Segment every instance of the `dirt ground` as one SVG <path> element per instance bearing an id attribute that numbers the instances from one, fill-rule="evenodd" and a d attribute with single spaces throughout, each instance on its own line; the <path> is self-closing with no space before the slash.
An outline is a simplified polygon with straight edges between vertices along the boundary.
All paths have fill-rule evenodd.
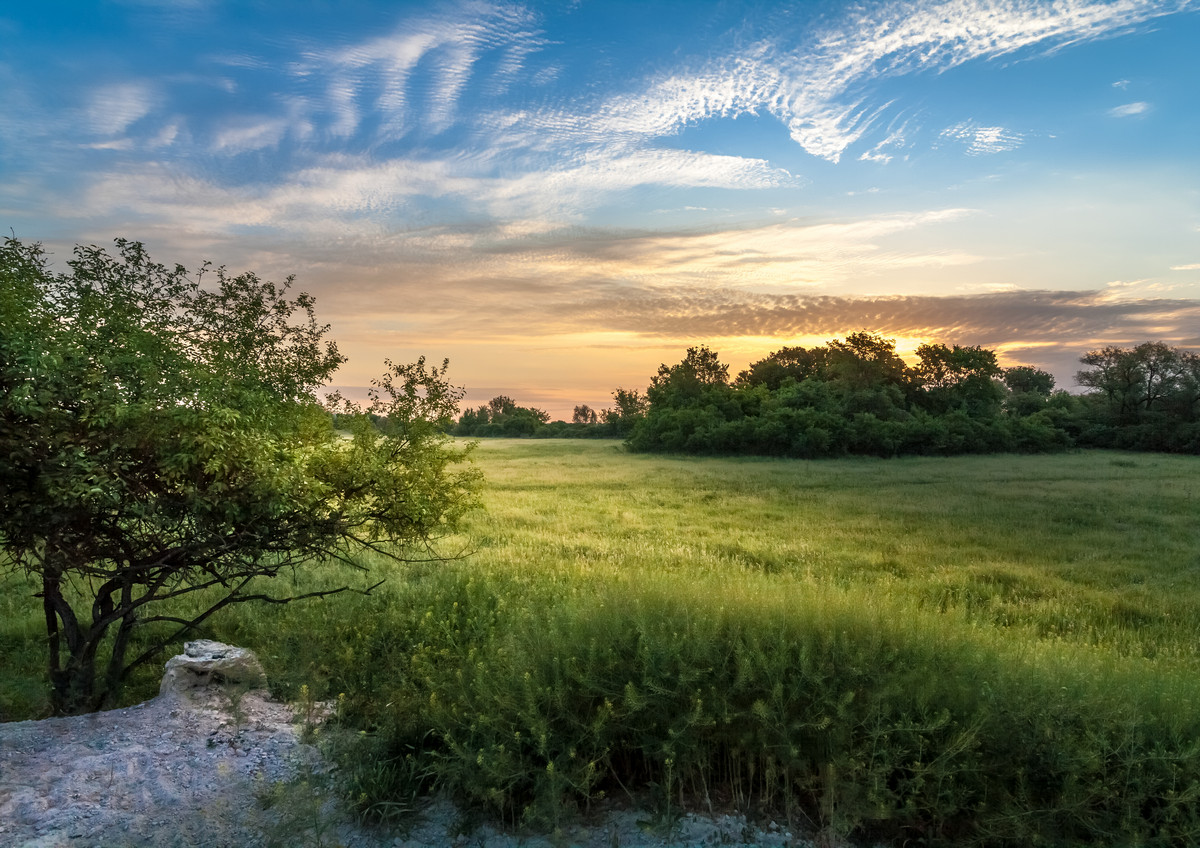
<path id="1" fill-rule="evenodd" d="M 811 846 L 779 826 L 752 827 L 740 816 L 686 816 L 667 834 L 646 831 L 645 813 L 619 809 L 562 834 L 540 835 L 500 833 L 489 825 L 467 831 L 458 810 L 446 800 L 432 800 L 407 832 L 383 832 L 355 826 L 326 788 L 328 767 L 315 747 L 302 743 L 294 710 L 256 691 L 237 696 L 215 686 L 189 695 L 164 695 L 134 707 L 74 717 L 0 724 L 0 848 L 173 848 L 251 846 L 298 848 L 309 846 L 356 848 L 453 846 L 495 848 L 580 846 L 591 848 L 722 845 Z"/>

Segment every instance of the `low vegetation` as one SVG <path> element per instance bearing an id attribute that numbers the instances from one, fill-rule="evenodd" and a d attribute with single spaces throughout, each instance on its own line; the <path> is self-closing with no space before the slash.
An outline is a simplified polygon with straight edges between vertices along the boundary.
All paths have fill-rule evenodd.
<path id="1" fill-rule="evenodd" d="M 666 828 L 682 808 L 734 808 L 788 817 L 829 837 L 937 845 L 1192 845 L 1200 841 L 1200 532 L 1195 522 L 1200 459 L 1097 451 L 1033 456 L 835 460 L 683 459 L 627 454 L 614 442 L 495 440 L 476 452 L 490 487 L 460 540 L 471 556 L 442 566 L 369 563 L 398 577 L 371 594 L 331 597 L 298 607 L 223 610 L 209 622 L 212 636 L 259 649 L 280 694 L 298 698 L 301 688 L 340 701 L 340 722 L 353 734 L 344 772 L 358 808 L 373 816 L 411 809 L 418 794 L 439 787 L 512 823 L 548 828 L 606 796 L 648 805 Z M 13 719 L 39 713 L 37 669 L 18 662 L 41 637 L 32 587 L 13 574 L 0 589 L 0 650 L 4 655 L 0 710 Z M 328 566 L 303 575 L 309 586 L 354 579 Z"/>

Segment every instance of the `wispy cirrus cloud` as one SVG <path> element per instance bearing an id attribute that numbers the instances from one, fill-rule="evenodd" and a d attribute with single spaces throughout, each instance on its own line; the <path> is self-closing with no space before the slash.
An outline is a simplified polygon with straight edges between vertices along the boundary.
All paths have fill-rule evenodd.
<path id="1" fill-rule="evenodd" d="M 516 272 L 498 259 L 518 255 L 523 267 L 535 267 L 560 278 L 597 275 L 647 289 L 675 286 L 719 287 L 767 293 L 838 289 L 851 283 L 860 284 L 882 270 L 970 265 L 981 259 L 965 251 L 896 247 L 894 238 L 969 217 L 971 210 L 946 209 L 918 213 L 886 215 L 843 221 L 816 222 L 792 220 L 755 226 L 695 231 L 613 231 L 566 229 L 486 245 L 500 274 Z"/>
<path id="2" fill-rule="evenodd" d="M 967 155 L 974 156 L 999 153 L 1017 149 L 1024 141 L 1023 134 L 1000 127 L 985 127 L 973 122 L 963 122 L 942 131 L 939 137 L 965 144 Z"/>
<path id="3" fill-rule="evenodd" d="M 1108 115 L 1116 118 L 1131 117 L 1141 115 L 1148 113 L 1151 108 L 1149 103 L 1143 101 L 1139 101 L 1121 105 L 1109 110 Z"/>
<path id="4" fill-rule="evenodd" d="M 111 172 L 95 179 L 82 198 L 63 203 L 60 214 L 66 218 L 124 213 L 161 226 L 204 227 L 215 233 L 233 233 L 248 227 L 278 234 L 329 240 L 412 228 L 410 217 L 420 205 L 432 203 L 513 226 L 538 231 L 558 226 L 605 197 L 642 186 L 732 188 L 744 189 L 802 185 L 802 181 L 762 160 L 671 150 L 644 150 L 627 153 L 594 153 L 545 169 L 502 178 L 495 175 L 491 155 L 405 158 L 376 162 L 366 156 L 329 155 L 304 168 L 290 172 L 282 183 L 223 185 L 200 176 L 182 175 L 164 165 L 142 165 L 135 169 Z M 266 146 L 294 127 L 281 121 L 230 128 L 222 146 L 247 150 Z"/>
<path id="5" fill-rule="evenodd" d="M 495 182 L 492 191 L 479 198 L 507 217 L 537 214 L 570 218 L 573 211 L 593 205 L 601 198 L 643 186 L 697 188 L 758 189 L 803 185 L 804 181 L 784 170 L 772 166 L 766 160 L 665 149 L 591 151 L 575 161 L 563 163 L 544 171 L 531 171 L 509 180 Z"/>
<path id="6" fill-rule="evenodd" d="M 447 11 L 405 21 L 394 33 L 333 50 L 309 50 L 293 68 L 293 73 L 303 77 L 314 76 L 325 85 L 327 109 L 336 117 L 335 126 L 342 135 L 359 125 L 361 115 L 371 113 L 380 120 L 379 139 L 399 139 L 415 132 L 433 136 L 460 121 L 459 104 L 470 82 L 482 72 L 479 87 L 485 95 L 496 96 L 507 90 L 525 70 L 527 57 L 543 43 L 533 13 L 524 6 L 471 1 L 451 6 Z M 481 57 L 494 54 L 498 57 L 485 72 L 479 70 Z"/>
<path id="7" fill-rule="evenodd" d="M 1180 3 L 1167 0 L 1119 0 L 1107 3 L 1071 0 L 1049 4 L 1032 0 L 1000 0 L 982 5 L 972 0 L 944 0 L 940 2 L 897 2 L 855 7 L 841 21 L 800 37 L 766 35 L 749 47 L 700 61 L 692 72 L 674 72 L 600 103 L 589 115 L 564 110 L 529 115 L 539 131 L 584 143 L 602 139 L 637 143 L 678 133 L 682 128 L 706 119 L 764 112 L 775 116 L 787 127 L 794 141 L 813 155 L 835 162 L 886 116 L 891 103 L 879 100 L 879 84 L 888 79 L 925 73 L 942 73 L 970 61 L 995 59 L 1028 50 L 1050 52 L 1071 44 L 1108 37 L 1180 8 Z M 1020 140 L 1012 132 L 993 127 L 975 127 L 971 150 L 978 153 L 1010 148 Z"/>
<path id="8" fill-rule="evenodd" d="M 303 121 L 297 122 L 281 117 L 250 117 L 232 119 L 216 129 L 212 141 L 213 151 L 226 155 L 234 155 L 250 151 L 276 148 L 289 133 L 302 140 L 311 134 L 312 126 Z"/>
<path id="9" fill-rule="evenodd" d="M 880 94 L 880 83 L 899 76 L 940 73 L 972 60 L 997 58 L 1028 49 L 1046 51 L 1119 32 L 1179 7 L 1168 0 L 1062 0 L 1051 5 L 1030 0 L 887 2 L 858 7 L 803 31 L 744 33 L 712 53 L 683 59 L 682 69 L 636 81 L 615 94 L 594 95 L 553 83 L 563 58 L 543 56 L 549 41 L 538 13 L 523 5 L 470 0 L 405 16 L 392 32 L 335 47 L 298 49 L 291 61 L 273 61 L 240 51 L 210 58 L 222 68 L 224 107 L 205 114 L 183 112 L 178 105 L 197 83 L 180 80 L 120 82 L 96 89 L 88 107 L 93 147 L 171 156 L 177 182 L 213 182 L 199 194 L 236 194 L 231 210 L 301 232 L 322 215 L 315 201 L 327 199 L 333 219 L 397 212 L 397 198 L 474 198 L 474 212 L 499 220 L 576 220 L 599 203 L 643 186 L 756 190 L 804 186 L 805 180 L 760 158 L 677 150 L 664 143 L 685 128 L 715 118 L 768 113 L 785 125 L 795 143 L 814 156 L 837 162 L 849 147 L 870 136 L 871 144 L 857 158 L 884 163 L 914 143 L 919 120 Z M 1010 129 L 963 121 L 941 133 L 973 156 L 1016 149 L 1025 136 Z M 254 185 L 238 156 L 280 150 L 268 184 Z M 252 87 L 247 76 L 278 76 L 273 96 L 249 110 L 239 93 Z M 96 186 L 143 184 L 142 177 L 115 169 L 96 178 Z M 517 109 L 499 95 L 550 84 L 544 96 L 517 98 Z M 201 153 L 205 168 L 177 172 L 184 156 Z M 312 212 L 290 220 L 269 210 L 303 208 Z M 93 189 L 89 206 L 99 215 L 105 192 Z M 139 168 L 154 182 L 155 161 Z M 131 191 L 111 194 L 115 208 Z M 399 225 L 385 219 L 371 222 L 372 227 Z M 292 200 L 307 191 L 312 202 Z"/>
<path id="10" fill-rule="evenodd" d="M 122 133 L 132 124 L 150 114 L 162 99 L 161 95 L 152 84 L 144 81 L 129 81 L 104 85 L 94 90 L 86 106 L 87 117 L 92 131 L 100 135 L 111 136 Z"/>

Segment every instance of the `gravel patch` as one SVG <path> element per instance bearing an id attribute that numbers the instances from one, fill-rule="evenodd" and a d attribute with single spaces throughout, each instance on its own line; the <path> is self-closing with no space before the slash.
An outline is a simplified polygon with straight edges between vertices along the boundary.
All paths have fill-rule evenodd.
<path id="1" fill-rule="evenodd" d="M 509 834 L 487 824 L 469 829 L 459 810 L 446 800 L 431 799 L 407 831 L 383 832 L 357 826 L 324 788 L 328 782 L 312 778 L 329 772 L 317 748 L 302 743 L 294 711 L 257 690 L 237 696 L 215 686 L 187 695 L 164 695 L 133 707 L 81 716 L 0 724 L 0 846 L 15 848 L 225 848 L 229 846 L 361 848 L 455 846 L 463 848 L 656 848 L 660 846 L 750 845 L 765 848 L 800 848 L 813 845 L 774 823 L 759 829 L 738 815 L 686 815 L 666 834 L 654 829 L 645 813 L 615 808 L 557 834 Z"/>

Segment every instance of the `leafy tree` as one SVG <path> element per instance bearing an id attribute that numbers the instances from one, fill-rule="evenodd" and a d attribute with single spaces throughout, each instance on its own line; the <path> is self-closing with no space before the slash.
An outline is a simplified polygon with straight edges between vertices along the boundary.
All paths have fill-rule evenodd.
<path id="1" fill-rule="evenodd" d="M 912 369 L 895 353 L 895 341 L 861 331 L 814 349 L 784 348 L 751 365 L 731 386 L 717 355 L 706 348 L 691 348 L 681 364 L 660 367 L 647 392 L 648 409 L 627 434 L 627 445 L 634 451 L 677 451 L 691 453 L 747 453 L 809 457 L 861 454 L 892 456 L 908 454 L 947 454 L 1009 450 L 1036 451 L 1066 448 L 1080 429 L 1078 407 L 1069 396 L 1034 394 L 1029 413 L 1001 405 L 1007 398 L 995 352 L 983 348 L 928 344 L 919 349 L 920 364 Z M 1014 382 L 1023 377 L 1036 388 L 1048 375 L 1030 368 L 1028 373 L 1013 372 Z"/>
<path id="2" fill-rule="evenodd" d="M 498 424 L 502 434 L 509 437 L 534 435 L 538 429 L 549 421 L 549 414 L 543 410 L 524 407 L 516 407 L 513 411 L 492 422 Z"/>
<path id="3" fill-rule="evenodd" d="M 367 548 L 396 559 L 432 556 L 431 544 L 475 504 L 478 472 L 457 467 L 467 454 L 450 446 L 443 433 L 463 393 L 446 381 L 446 366 L 392 365 L 374 384 L 365 410 L 334 397 L 331 411 L 319 403 L 315 394 L 344 360 L 314 316 L 313 298 L 248 274 L 236 276 L 206 267 L 196 276 L 152 262 L 140 243 L 118 240 L 116 257 L 97 247 L 77 247 L 67 273 L 52 273 L 40 248 L 7 238 L 0 253 L 0 504 L 0 567 L 21 569 L 38 579 L 44 613 L 53 707 L 62 714 L 113 706 L 131 670 L 152 659 L 168 644 L 230 604 L 251 601 L 282 603 L 344 589 L 277 595 L 262 580 L 329 557 L 349 562 L 355 553 Z M 171 600 L 200 592 L 201 612 L 181 614 Z M 350 438 L 333 430 L 332 410 Z"/>
<path id="4" fill-rule="evenodd" d="M 801 347 L 785 347 L 750 365 L 748 369 L 739 373 L 735 383 L 739 386 L 763 385 L 772 391 L 778 390 L 786 379 L 790 378 L 796 382 L 820 375 L 828 363 L 829 349 L 824 347 L 809 349 Z"/>
<path id="5" fill-rule="evenodd" d="M 681 450 L 698 453 L 725 450 L 737 440 L 731 438 L 732 428 L 725 427 L 724 423 L 744 417 L 734 388 L 728 384 L 728 367 L 720 362 L 716 353 L 703 346 L 698 348 L 689 348 L 683 361 L 673 366 L 661 365 L 646 394 L 648 411 L 637 421 L 629 434 L 630 445 L 636 450 Z"/>
<path id="6" fill-rule="evenodd" d="M 601 416 L 604 423 L 613 434 L 620 436 L 628 436 L 638 421 L 644 417 L 648 409 L 649 403 L 647 398 L 637 390 L 629 390 L 618 388 L 612 392 L 616 407 L 603 410 Z"/>
<path id="7" fill-rule="evenodd" d="M 1078 372 L 1076 379 L 1080 385 L 1095 389 L 1108 403 L 1110 412 L 1121 422 L 1131 423 L 1147 412 L 1161 411 L 1170 397 L 1178 392 L 1187 382 L 1191 369 L 1189 365 L 1195 355 L 1169 346 L 1161 342 L 1146 342 L 1131 348 L 1111 346 L 1088 353 L 1079 360 L 1090 368 Z"/>
<path id="8" fill-rule="evenodd" d="M 1127 423 L 1137 418 L 1141 400 L 1143 375 L 1138 358 L 1133 351 L 1115 346 L 1109 346 L 1089 352 L 1079 360 L 1089 368 L 1077 373 L 1076 380 L 1079 385 L 1093 389 L 1106 400 L 1109 410 L 1119 421 Z"/>
<path id="9" fill-rule="evenodd" d="M 726 385 L 728 381 L 728 366 L 720 362 L 717 353 L 704 346 L 688 348 L 684 360 L 675 366 L 660 365 L 657 375 L 652 378 L 652 387 L 671 387 L 685 390 L 695 387 Z"/>
<path id="10" fill-rule="evenodd" d="M 481 426 L 488 424 L 490 419 L 490 414 L 488 406 L 481 406 L 475 409 L 467 409 L 462 414 L 454 431 L 459 435 L 471 436 L 475 434 Z"/>
<path id="11" fill-rule="evenodd" d="M 644 415 L 648 407 L 648 399 L 636 390 L 626 390 L 622 388 L 616 388 L 612 394 L 616 405 L 616 410 L 622 420 L 632 420 Z"/>
<path id="12" fill-rule="evenodd" d="M 469 409 L 462 414 L 456 425 L 452 427 L 455 434 L 462 436 L 507 437 L 534 435 L 550 418 L 548 413 L 540 409 L 518 406 L 515 400 L 508 396 L 500 395 L 474 410 Z"/>
<path id="13" fill-rule="evenodd" d="M 999 411 L 1005 393 L 997 380 L 1003 374 L 994 352 L 983 347 L 936 344 L 923 344 L 915 350 L 919 360 L 915 373 L 922 386 L 923 394 L 929 408 L 940 414 L 959 409 L 974 417 L 992 417 Z"/>
<path id="14" fill-rule="evenodd" d="M 1001 378 L 1008 392 L 1008 396 L 1004 400 L 1005 411 L 1010 415 L 1026 417 L 1041 411 L 1047 407 L 1054 392 L 1055 380 L 1052 374 L 1032 366 L 1013 366 L 1003 370 Z"/>
<path id="15" fill-rule="evenodd" d="M 1014 394 L 1037 394 L 1049 399 L 1054 390 L 1056 378 L 1050 373 L 1032 366 L 1013 366 L 1003 370 L 1002 380 L 1009 391 Z"/>
<path id="16" fill-rule="evenodd" d="M 585 404 L 574 407 L 572 419 L 572 423 L 585 425 L 598 423 L 598 413 Z"/>
<path id="17" fill-rule="evenodd" d="M 855 388 L 872 388 L 886 384 L 896 385 L 907 391 L 912 379 L 908 367 L 895 350 L 895 341 L 875 334 L 864 332 L 850 333 L 844 340 L 833 340 L 828 345 L 828 361 L 827 370 L 830 376 L 845 382 Z"/>
<path id="18" fill-rule="evenodd" d="M 495 421 L 505 416 L 513 414 L 517 409 L 517 403 L 510 397 L 502 395 L 493 398 L 488 402 L 487 407 L 491 420 Z"/>
<path id="19" fill-rule="evenodd" d="M 1171 347 L 1162 342 L 1146 342 L 1131 348 L 1112 346 L 1088 352 L 1080 361 L 1089 368 L 1079 372 L 1076 377 L 1078 384 L 1092 389 L 1094 412 L 1089 423 L 1082 429 L 1081 439 L 1085 444 L 1146 450 L 1200 452 L 1200 360 L 1194 352 Z"/>
<path id="20" fill-rule="evenodd" d="M 1172 391 L 1164 398 L 1163 410 L 1183 421 L 1194 424 L 1200 422 L 1200 354 L 1193 352 L 1180 350 L 1178 372 L 1173 382 Z"/>

